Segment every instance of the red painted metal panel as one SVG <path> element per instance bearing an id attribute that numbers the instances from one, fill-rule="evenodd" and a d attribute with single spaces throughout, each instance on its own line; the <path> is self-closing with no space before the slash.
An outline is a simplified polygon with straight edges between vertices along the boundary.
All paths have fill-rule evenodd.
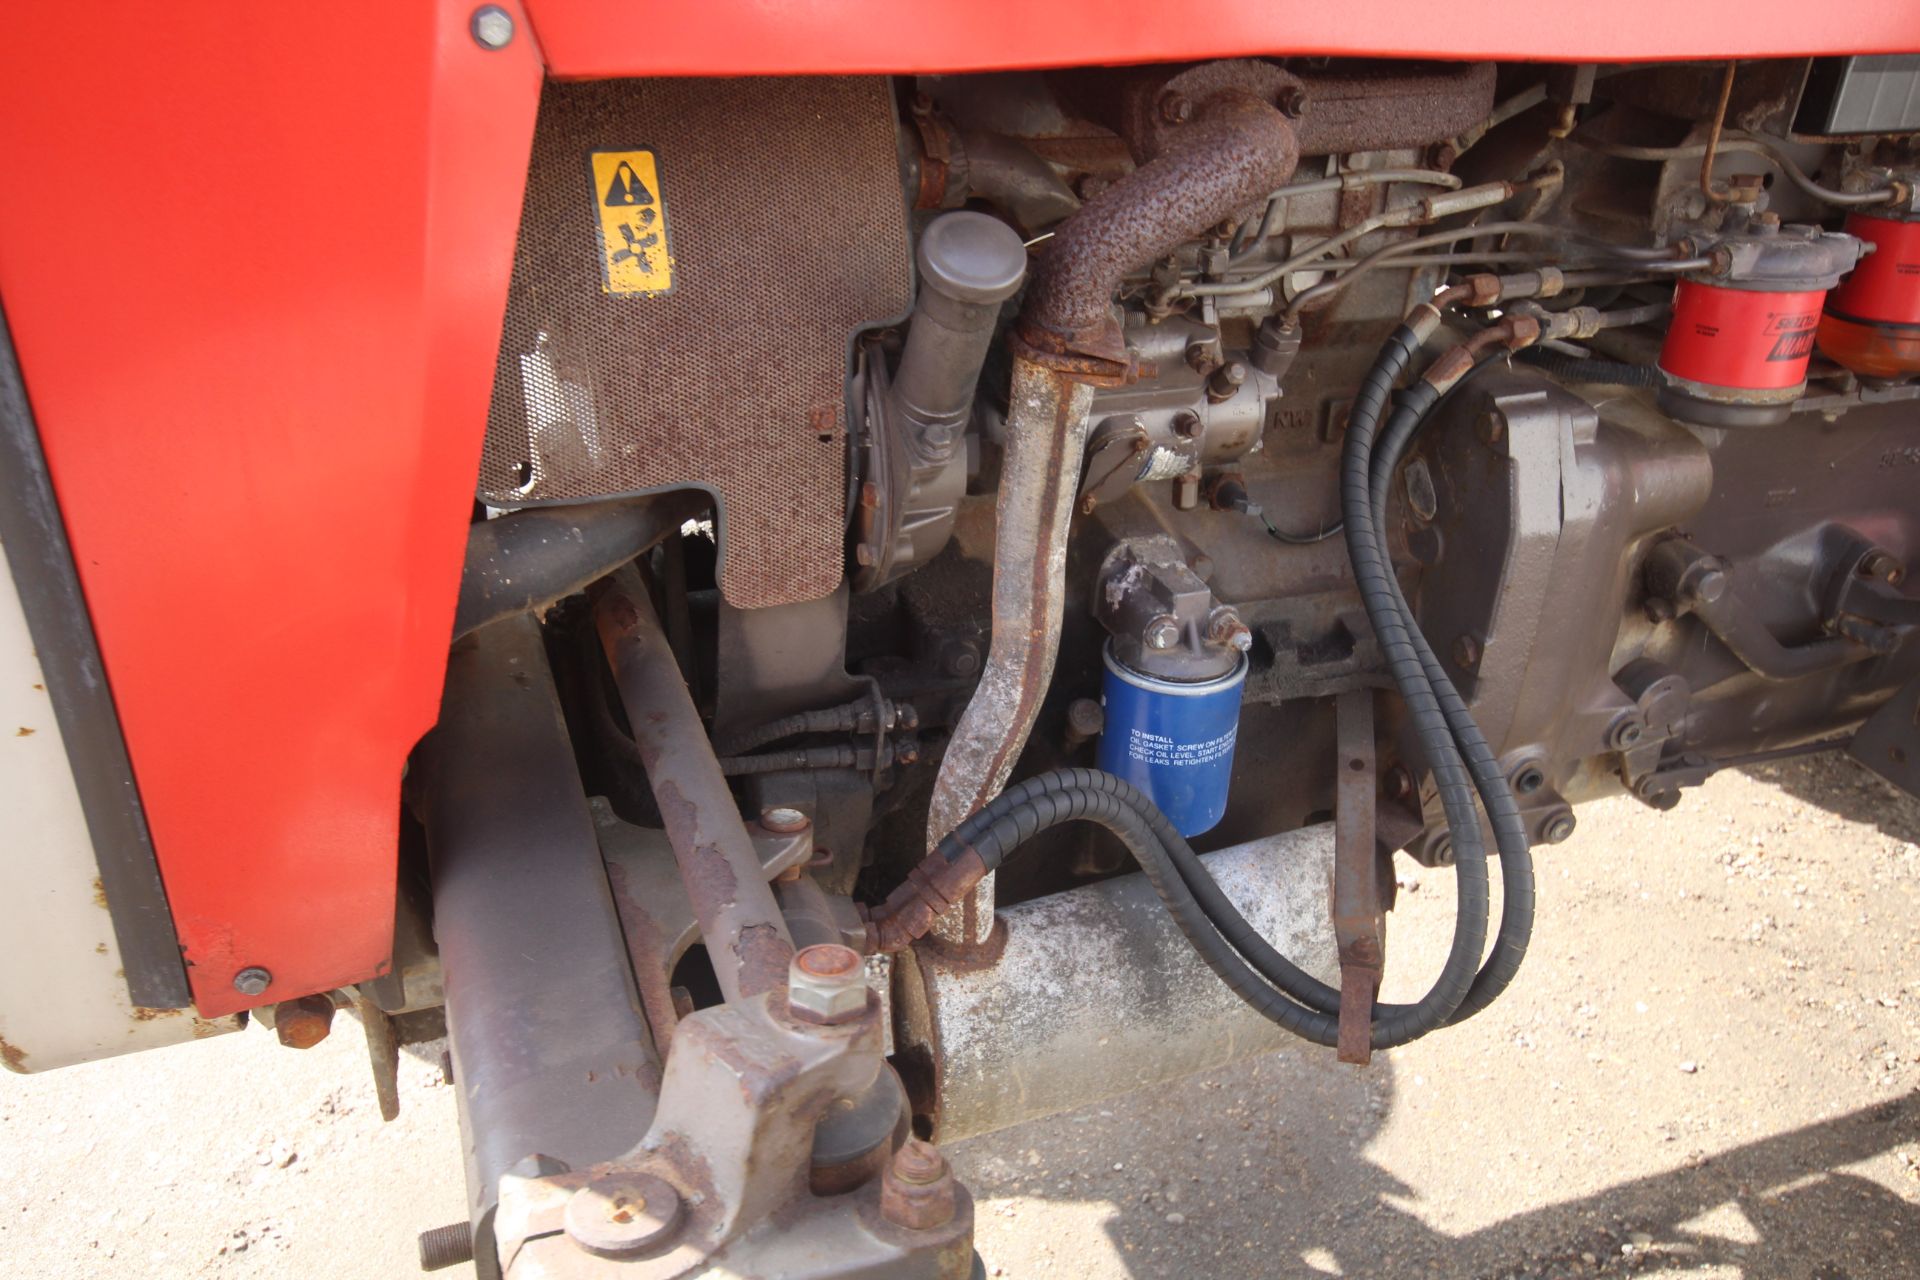
<path id="1" fill-rule="evenodd" d="M 1920 51 L 1920 5 L 1907 0 L 1691 0 L 1619 0 L 1572 5 L 1505 0 L 1362 0 L 1358 3 L 1307 3 L 1302 0 L 1221 0 L 1208 4 L 1143 0 L 653 0 L 527 0 L 551 73 L 566 77 L 655 74 L 717 75 L 816 72 L 923 72 L 1170 61 L 1227 56 L 1294 54 L 1597 61 Z"/>
<path id="2" fill-rule="evenodd" d="M 1393 0 L 1372 6 L 1222 3 L 1204 13 L 1160 0 L 914 0 L 654 0 L 531 0 L 541 45 L 525 30 L 501 53 L 481 50 L 467 32 L 471 3 L 338 0 L 330 6 L 68 3 L 20 6 L 0 47 L 0 283 L 124 725 L 200 1007 L 208 1015 L 370 977 L 387 959 L 400 764 L 435 711 L 544 55 L 558 75 L 956 70 L 1286 52 L 1602 59 L 1920 50 L 1920 6 L 1873 0 L 1760 0 L 1683 7 L 1636 0 L 1578 8 Z M 252 1001 L 231 990 L 235 970 L 266 966 L 275 985 Z"/>
<path id="3" fill-rule="evenodd" d="M 211 1015 L 369 977 L 388 960 L 401 764 L 436 710 L 540 84 L 539 51 L 524 33 L 502 52 L 483 51 L 468 34 L 470 4 L 340 0 L 326 6 L 68 3 L 18 6 L 0 50 L 0 286 L 127 738 L 200 1010 Z M 240 997 L 230 980 L 249 964 L 275 975 L 264 997 Z"/>

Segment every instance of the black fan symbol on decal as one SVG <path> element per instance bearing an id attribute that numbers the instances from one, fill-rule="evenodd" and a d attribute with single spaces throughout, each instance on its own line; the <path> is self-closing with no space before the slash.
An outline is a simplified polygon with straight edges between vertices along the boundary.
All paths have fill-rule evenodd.
<path id="1" fill-rule="evenodd" d="M 650 274 L 654 269 L 647 251 L 659 245 L 659 233 L 645 230 L 646 226 L 656 220 L 652 210 L 643 210 L 641 217 L 642 227 L 636 227 L 623 223 L 618 227 L 627 247 L 615 251 L 610 258 L 615 265 L 630 261 L 635 263 L 641 271 Z"/>

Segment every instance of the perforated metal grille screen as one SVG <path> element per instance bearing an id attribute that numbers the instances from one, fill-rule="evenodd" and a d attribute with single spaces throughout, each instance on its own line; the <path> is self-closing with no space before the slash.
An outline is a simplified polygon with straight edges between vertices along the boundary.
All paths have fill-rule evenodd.
<path id="1" fill-rule="evenodd" d="M 846 497 L 845 378 L 850 338 L 860 327 L 900 317 L 911 301 L 910 250 L 889 86 L 883 78 L 610 81 L 548 85 L 543 95 L 480 476 L 480 495 L 493 505 L 541 505 L 690 485 L 710 488 L 720 499 L 721 591 L 737 607 L 759 607 L 819 598 L 841 580 Z M 633 172 L 646 176 L 650 154 L 654 191 L 635 192 L 632 173 L 614 178 L 631 219 L 610 204 L 597 171 L 617 173 L 618 156 L 634 156 Z M 664 264 L 672 282 L 664 293 L 613 292 L 634 278 L 657 282 Z M 621 250 L 653 256 L 609 262 Z"/>

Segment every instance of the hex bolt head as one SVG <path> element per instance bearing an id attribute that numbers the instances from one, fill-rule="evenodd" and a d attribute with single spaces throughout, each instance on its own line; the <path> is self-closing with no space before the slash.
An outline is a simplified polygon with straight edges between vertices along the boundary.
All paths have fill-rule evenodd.
<path id="1" fill-rule="evenodd" d="M 597 1255 L 614 1258 L 633 1256 L 660 1247 L 678 1234 L 683 1206 L 678 1190 L 661 1178 L 643 1173 L 615 1173 L 597 1179 L 575 1192 L 568 1200 L 563 1215 L 567 1233 L 582 1249 Z"/>
<path id="2" fill-rule="evenodd" d="M 510 14 L 501 6 L 489 4 L 475 9 L 470 20 L 470 33 L 477 44 L 490 51 L 497 51 L 507 46 L 513 38 L 515 31 L 515 24 Z"/>
<path id="3" fill-rule="evenodd" d="M 869 998 L 863 958 L 852 949 L 838 944 L 820 944 L 803 948 L 794 955 L 789 968 L 788 1003 L 791 1014 L 797 1020 L 818 1025 L 839 1025 L 855 1020 L 864 1014 Z"/>
<path id="4" fill-rule="evenodd" d="M 1281 90 L 1276 104 L 1282 113 L 1288 117 L 1296 119 L 1304 115 L 1308 101 L 1305 89 L 1298 85 L 1289 85 Z"/>
<path id="5" fill-rule="evenodd" d="M 260 966 L 248 966 L 238 971 L 232 981 L 233 988 L 243 995 L 256 996 L 264 993 L 270 986 L 273 979 L 269 970 Z"/>
<path id="6" fill-rule="evenodd" d="M 1453 647 L 1453 656 L 1459 668 L 1470 671 L 1476 669 L 1481 659 L 1482 649 L 1480 640 L 1474 635 L 1464 633 L 1457 638 Z"/>
<path id="7" fill-rule="evenodd" d="M 1160 116 L 1165 123 L 1175 125 L 1182 124 L 1191 119 L 1193 112 L 1193 105 L 1190 99 L 1177 92 L 1168 92 L 1159 99 L 1158 108 Z"/>
<path id="8" fill-rule="evenodd" d="M 952 1220 L 956 1209 L 956 1191 L 950 1168 L 938 1148 L 918 1138 L 909 1138 L 894 1155 L 882 1176 L 881 1215 L 894 1225 L 913 1230 L 929 1230 L 943 1226 Z"/>
<path id="9" fill-rule="evenodd" d="M 1237 359 L 1221 365 L 1212 372 L 1208 381 L 1208 400 L 1213 403 L 1219 403 L 1232 398 L 1246 381 L 1247 375 L 1246 366 Z"/>
<path id="10" fill-rule="evenodd" d="M 1175 415 L 1171 421 L 1172 430 L 1180 439 L 1191 440 L 1199 438 L 1204 432 L 1204 424 L 1199 415 L 1189 410 L 1183 410 Z"/>
<path id="11" fill-rule="evenodd" d="M 1549 843 L 1557 844 L 1565 841 L 1573 835 L 1576 827 L 1576 819 L 1571 811 L 1562 811 L 1552 816 L 1544 825 L 1542 831 L 1543 838 Z"/>
<path id="12" fill-rule="evenodd" d="M 771 807 L 762 810 L 760 817 L 760 824 L 765 830 L 777 834 L 797 834 L 808 830 L 811 824 L 807 815 L 798 809 L 787 807 Z"/>
<path id="13" fill-rule="evenodd" d="M 1169 615 L 1162 615 L 1149 623 L 1143 633 L 1143 639 L 1148 648 L 1163 651 L 1174 647 L 1179 641 L 1182 629 L 1177 619 Z"/>
<path id="14" fill-rule="evenodd" d="M 333 999 L 326 994 L 314 994 L 290 1001 L 283 1001 L 275 1006 L 273 1023 L 277 1039 L 283 1046 L 298 1049 L 310 1048 L 325 1039 L 329 1033 L 335 1010 Z"/>

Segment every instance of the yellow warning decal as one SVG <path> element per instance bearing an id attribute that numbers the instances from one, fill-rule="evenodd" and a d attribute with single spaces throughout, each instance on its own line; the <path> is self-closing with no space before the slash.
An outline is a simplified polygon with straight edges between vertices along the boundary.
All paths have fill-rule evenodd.
<path id="1" fill-rule="evenodd" d="M 666 211 L 660 189 L 655 153 L 647 149 L 596 152 L 589 154 L 602 251 L 604 293 L 651 295 L 669 291 L 673 282 L 673 263 L 668 242 Z"/>

